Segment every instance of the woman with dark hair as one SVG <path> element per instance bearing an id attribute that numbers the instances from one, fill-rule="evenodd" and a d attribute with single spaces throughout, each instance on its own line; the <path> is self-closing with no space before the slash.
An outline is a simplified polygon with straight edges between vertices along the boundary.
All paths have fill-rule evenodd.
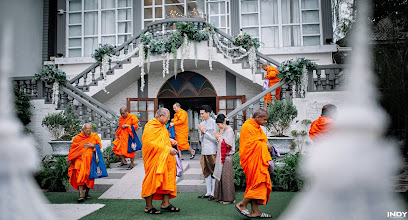
<path id="1" fill-rule="evenodd" d="M 216 162 L 213 175 L 216 180 L 215 187 L 215 194 L 214 196 L 220 203 L 227 204 L 235 203 L 235 189 L 234 185 L 233 164 L 233 155 L 235 152 L 235 138 L 233 129 L 229 125 L 228 127 L 229 121 L 224 114 L 219 114 L 216 119 L 216 123 L 220 129 L 220 133 L 213 132 L 217 140 L 218 144 L 217 149 L 217 153 Z"/>

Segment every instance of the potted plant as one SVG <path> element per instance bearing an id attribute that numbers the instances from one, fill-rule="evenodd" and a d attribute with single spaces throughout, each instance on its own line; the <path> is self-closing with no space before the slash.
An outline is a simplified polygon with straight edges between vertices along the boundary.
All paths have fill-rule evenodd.
<path id="1" fill-rule="evenodd" d="M 291 137 L 285 136 L 285 133 L 291 125 L 293 121 L 297 116 L 298 113 L 295 105 L 291 101 L 281 100 L 275 100 L 269 105 L 267 110 L 269 115 L 265 126 L 272 135 L 271 137 L 268 137 L 268 144 L 276 147 L 281 154 L 285 154 L 290 152 L 291 143 L 294 139 Z"/>
<path id="2" fill-rule="evenodd" d="M 62 112 L 49 114 L 43 118 L 42 122 L 42 126 L 46 128 L 51 134 L 53 139 L 49 142 L 53 150 L 52 154 L 53 156 L 60 155 L 64 155 L 64 156 L 68 155 L 69 150 L 72 142 L 73 137 L 81 132 L 81 126 L 82 122 L 77 118 L 71 105 L 70 105 L 68 109 Z"/>

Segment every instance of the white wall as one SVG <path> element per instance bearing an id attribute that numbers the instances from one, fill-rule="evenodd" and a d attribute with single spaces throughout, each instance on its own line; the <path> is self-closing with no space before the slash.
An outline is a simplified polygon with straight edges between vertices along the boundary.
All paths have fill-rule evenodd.
<path id="1" fill-rule="evenodd" d="M 112 110 L 118 113 L 121 107 L 126 107 L 127 104 L 126 101 L 127 98 L 138 98 L 138 90 L 139 90 L 137 81 L 133 83 L 128 87 L 124 89 L 119 93 L 112 98 L 107 101 L 108 102 L 102 103 Z"/>
<path id="2" fill-rule="evenodd" d="M 34 131 L 34 135 L 33 136 L 36 142 L 36 147 L 39 153 L 40 159 L 47 155 L 50 155 L 52 151 L 50 144 L 48 143 L 52 138 L 50 134 L 45 128 L 41 126 L 41 123 L 43 119 L 46 115 L 50 113 L 59 112 L 58 110 L 55 110 L 55 106 L 52 104 L 44 104 L 44 100 L 42 99 L 38 99 L 40 100 L 31 100 L 31 104 L 33 105 L 32 110 L 33 115 L 32 116 L 30 124 L 27 127 L 33 131 Z"/>

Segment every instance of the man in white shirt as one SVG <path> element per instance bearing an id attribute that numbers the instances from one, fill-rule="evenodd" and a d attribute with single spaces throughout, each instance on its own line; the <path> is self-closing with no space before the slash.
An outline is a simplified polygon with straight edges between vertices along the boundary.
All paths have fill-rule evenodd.
<path id="1" fill-rule="evenodd" d="M 216 158 L 217 140 L 215 137 L 214 133 L 218 131 L 218 127 L 214 119 L 210 118 L 211 107 L 207 105 L 203 105 L 200 109 L 200 115 L 203 120 L 198 126 L 200 130 L 200 139 L 202 148 L 200 164 L 201 164 L 203 174 L 205 177 L 207 193 L 203 195 L 197 197 L 199 198 L 206 198 L 210 201 L 214 200 L 215 179 L 212 175 L 214 170 Z"/>

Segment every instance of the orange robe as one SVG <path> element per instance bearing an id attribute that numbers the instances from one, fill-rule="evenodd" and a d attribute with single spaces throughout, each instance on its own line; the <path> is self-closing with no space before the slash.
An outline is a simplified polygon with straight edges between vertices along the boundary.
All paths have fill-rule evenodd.
<path id="1" fill-rule="evenodd" d="M 188 116 L 186 111 L 182 109 L 180 109 L 174 116 L 175 139 L 178 143 L 177 144 L 178 150 L 186 150 L 190 147 L 188 141 L 189 130 L 188 123 Z"/>
<path id="2" fill-rule="evenodd" d="M 156 118 L 152 118 L 145 126 L 142 138 L 142 148 L 145 171 L 145 177 L 142 186 L 142 197 L 144 198 L 153 195 L 153 200 L 162 200 L 164 194 L 170 194 L 170 199 L 171 199 L 177 196 L 176 178 L 176 160 L 174 156 L 170 155 L 171 144 L 168 131 L 165 126 L 159 122 Z"/>
<path id="3" fill-rule="evenodd" d="M 272 185 L 268 169 L 269 165 L 268 162 L 272 160 L 267 145 L 267 137 L 262 130 L 260 126 L 256 123 L 254 119 L 250 118 L 242 126 L 240 137 L 240 146 L 239 151 L 240 159 L 240 163 L 246 176 L 246 188 L 244 198 L 257 199 L 257 203 L 260 205 L 265 205 L 269 200 L 270 194 L 272 190 Z"/>
<path id="4" fill-rule="evenodd" d="M 133 135 L 131 127 L 130 127 L 123 129 L 121 127 L 126 124 L 129 125 L 133 125 L 136 130 L 138 126 L 138 121 L 139 121 L 136 115 L 129 113 L 127 117 L 126 118 L 120 117 L 119 120 L 119 126 L 114 136 L 118 136 L 118 138 L 111 143 L 115 146 L 113 147 L 113 151 L 119 158 L 119 155 L 123 155 L 127 158 L 134 158 L 135 156 L 135 152 L 129 153 L 128 152 L 128 144 L 129 136 L 130 134 L 133 139 Z"/>
<path id="5" fill-rule="evenodd" d="M 68 156 L 67 161 L 72 161 L 72 163 L 68 169 L 69 183 L 78 191 L 78 186 L 85 185 L 89 188 L 93 189 L 94 185 L 94 179 L 89 179 L 91 164 L 93 153 L 94 148 L 84 148 L 84 144 L 91 143 L 95 145 L 98 144 L 102 148 L 100 137 L 95 133 L 93 133 L 89 136 L 85 136 L 83 132 L 75 136 L 72 143 Z"/>
<path id="6" fill-rule="evenodd" d="M 326 136 L 329 131 L 330 133 L 331 127 L 331 125 L 333 121 L 331 118 L 320 116 L 318 119 L 312 122 L 310 132 L 309 130 L 309 135 L 311 139 L 315 141 L 317 139 Z"/>
<path id="7" fill-rule="evenodd" d="M 271 87 L 277 83 L 281 81 L 280 80 L 277 76 L 279 74 L 278 70 L 274 67 L 273 66 L 269 66 L 269 67 L 267 70 L 267 74 L 265 77 L 265 79 L 269 79 L 269 87 Z M 272 100 L 271 93 L 268 93 L 268 94 L 264 96 L 265 102 L 266 103 L 272 102 Z M 281 87 L 280 87 L 276 89 L 276 93 L 275 96 L 276 100 L 279 100 L 280 93 L 281 91 Z"/>

